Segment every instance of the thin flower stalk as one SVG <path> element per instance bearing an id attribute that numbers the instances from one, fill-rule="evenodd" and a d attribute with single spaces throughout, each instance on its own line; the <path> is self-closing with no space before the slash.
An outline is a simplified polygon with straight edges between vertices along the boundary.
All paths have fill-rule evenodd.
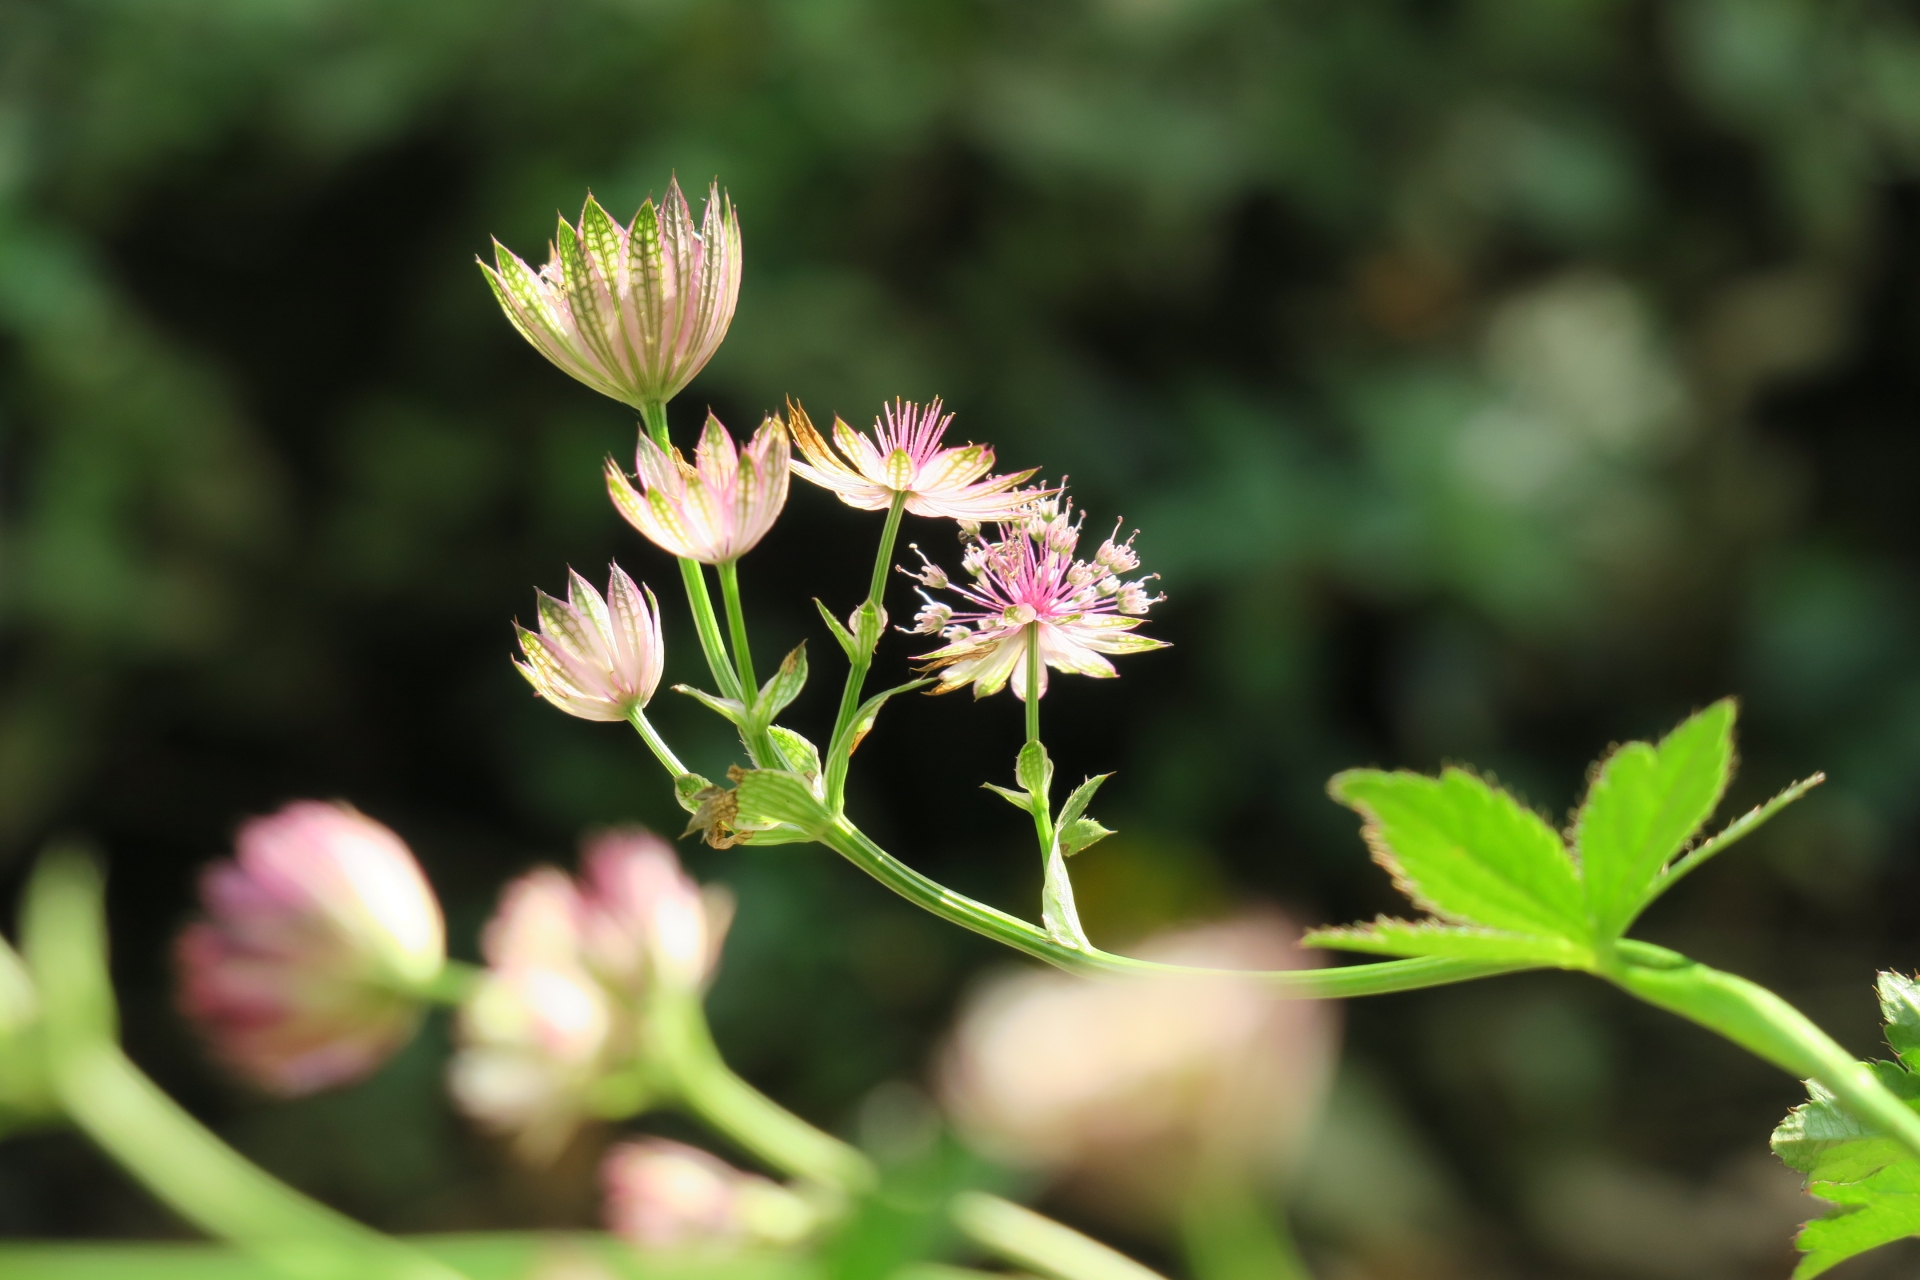
<path id="1" fill-rule="evenodd" d="M 636 408 L 671 399 L 704 367 L 724 338 L 737 303 L 742 261 L 739 225 L 730 201 L 712 185 L 698 231 L 676 178 L 658 208 L 649 198 L 626 228 L 620 225 L 589 195 L 577 227 L 560 220 L 547 264 L 536 271 L 495 241 L 495 266 L 481 265 L 498 302 L 521 335 L 558 367 L 594 390 Z"/>

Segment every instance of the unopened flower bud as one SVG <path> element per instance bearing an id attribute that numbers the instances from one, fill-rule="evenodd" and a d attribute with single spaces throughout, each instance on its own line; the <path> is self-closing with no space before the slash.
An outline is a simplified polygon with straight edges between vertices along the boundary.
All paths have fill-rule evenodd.
<path id="1" fill-rule="evenodd" d="M 682 870 L 669 844 L 649 831 L 633 828 L 602 833 L 589 843 L 582 857 L 584 896 L 584 949 L 591 966 L 603 979 L 625 990 L 637 991 L 649 983 L 661 983 L 683 990 L 697 990 L 709 978 L 732 914 L 732 899 L 721 889 L 704 890 Z"/>
<path id="2" fill-rule="evenodd" d="M 928 602 L 917 612 L 912 633 L 931 635 L 940 633 L 949 623 L 953 615 L 951 607 L 939 602 Z"/>
<path id="3" fill-rule="evenodd" d="M 975 543 L 967 547 L 962 558 L 962 567 L 971 577 L 978 578 L 986 571 L 990 549 L 983 543 Z"/>
<path id="4" fill-rule="evenodd" d="M 790 448 L 786 426 L 777 419 L 768 418 L 744 447 L 739 447 L 717 417 L 709 414 L 690 466 L 676 448 L 667 453 L 642 434 L 636 451 L 638 489 L 610 458 L 605 476 L 612 502 L 628 523 L 659 547 L 676 556 L 715 565 L 734 561 L 757 545 L 777 519 L 788 497 Z"/>
<path id="5" fill-rule="evenodd" d="M 819 1222 L 818 1212 L 801 1197 L 763 1177 L 741 1171 L 705 1151 L 665 1139 L 653 1138 L 618 1145 L 609 1151 L 601 1167 L 606 1223 L 610 1230 L 642 1249 L 702 1248 L 727 1249 L 753 1243 L 791 1244 L 806 1236 Z"/>
<path id="6" fill-rule="evenodd" d="M 1100 579 L 1096 586 L 1097 593 L 1103 597 L 1112 597 L 1119 593 L 1123 586 L 1123 581 L 1113 574 L 1107 574 Z"/>
<path id="7" fill-rule="evenodd" d="M 411 853 L 391 830 L 345 805 L 300 801 L 241 827 L 234 861 L 215 864 L 202 876 L 201 900 L 209 919 L 189 926 L 177 942 L 181 1008 L 207 1037 L 215 1055 L 237 1073 L 278 1094 L 299 1095 L 367 1076 L 410 1037 L 418 1021 L 417 991 L 436 978 L 444 963 L 444 927 L 440 907 Z"/>
<path id="8" fill-rule="evenodd" d="M 1150 596 L 1142 582 L 1127 582 L 1120 587 L 1116 599 L 1116 605 L 1120 613 L 1137 616 L 1146 614 L 1151 606 L 1164 597 L 1156 595 Z"/>
<path id="9" fill-rule="evenodd" d="M 1063 514 L 1054 517 L 1045 524 L 1042 539 L 1049 550 L 1061 555 L 1070 555 L 1076 547 L 1079 534 L 1079 522 L 1071 521 L 1067 515 Z"/>
<path id="10" fill-rule="evenodd" d="M 1097 564 L 1112 573 L 1125 574 L 1138 568 L 1140 561 L 1130 538 L 1125 542 L 1117 542 L 1110 536 L 1096 552 L 1094 559 Z"/>
<path id="11" fill-rule="evenodd" d="M 540 632 L 517 628 L 525 662 L 514 663 L 540 696 L 569 714 L 596 721 L 621 721 L 650 701 L 663 671 L 664 648 L 657 608 L 650 591 L 638 586 L 616 563 L 611 566 L 608 593 L 604 599 L 580 574 L 571 572 L 567 602 L 537 592 Z"/>
<path id="12" fill-rule="evenodd" d="M 943 639 L 957 643 L 971 638 L 972 633 L 971 629 L 963 625 L 953 625 L 944 628 L 940 633 Z"/>
<path id="13" fill-rule="evenodd" d="M 1083 589 L 1093 584 L 1096 580 L 1097 570 L 1086 562 L 1076 561 L 1069 568 L 1066 575 L 1067 582 L 1076 589 Z"/>

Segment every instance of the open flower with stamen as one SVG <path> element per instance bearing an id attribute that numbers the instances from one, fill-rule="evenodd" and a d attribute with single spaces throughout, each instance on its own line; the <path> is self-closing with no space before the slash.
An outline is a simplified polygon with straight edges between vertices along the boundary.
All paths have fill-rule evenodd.
<path id="1" fill-rule="evenodd" d="M 517 330 L 554 364 L 592 389 L 640 409 L 648 401 L 665 402 L 685 386 L 708 361 L 724 337 L 735 309 L 741 274 L 741 238 L 733 207 L 714 184 L 709 193 L 700 230 L 696 230 L 688 204 L 675 179 L 660 206 L 645 201 L 630 226 L 622 227 L 589 195 L 577 229 L 561 218 L 547 264 L 536 271 L 495 241 L 496 266 L 481 265 L 498 300 Z"/>
<path id="2" fill-rule="evenodd" d="M 1035 474 L 1034 469 L 993 477 L 994 451 L 984 444 L 944 447 L 941 442 L 952 420 L 937 398 L 925 407 L 898 400 L 883 409 L 870 434 L 858 433 L 837 417 L 833 426 L 833 449 L 798 404 L 789 403 L 789 421 L 795 443 L 807 461 L 792 463 L 794 473 L 835 493 L 846 504 L 864 510 L 887 510 L 897 495 L 904 495 L 904 510 L 917 515 L 979 522 L 1013 520 L 1040 494 L 1018 487 Z"/>
<path id="3" fill-rule="evenodd" d="M 206 1035 L 216 1056 L 238 1073 L 276 1094 L 299 1095 L 367 1076 L 410 1037 L 419 1019 L 418 992 L 437 977 L 444 963 L 444 926 L 439 905 L 408 848 L 391 830 L 343 804 L 301 801 L 241 826 L 234 860 L 209 867 L 200 884 L 207 920 L 188 926 L 177 942 L 181 1008 Z"/>
<path id="4" fill-rule="evenodd" d="M 764 422 L 744 449 L 739 449 L 717 417 L 709 415 L 691 465 L 675 447 L 669 455 L 644 436 L 638 442 L 636 458 L 638 489 L 610 458 L 605 469 L 609 493 L 622 516 L 652 542 L 676 556 L 716 565 L 734 560 L 756 545 L 776 520 L 787 498 L 790 451 L 785 426 L 775 418 Z"/>
<path id="5" fill-rule="evenodd" d="M 537 592 L 538 634 L 515 624 L 525 661 L 514 664 L 542 698 L 569 714 L 596 721 L 622 721 L 650 701 L 662 675 L 664 650 L 657 605 L 650 592 L 638 586 L 617 564 L 612 564 L 607 595 L 603 598 L 579 573 L 570 571 L 567 602 Z"/>
<path id="6" fill-rule="evenodd" d="M 1150 607 L 1163 597 L 1147 594 L 1146 579 L 1124 582 L 1101 563 L 1073 559 L 1079 527 L 1069 505 L 1059 509 L 1045 501 L 1017 523 L 999 525 L 997 541 L 971 540 L 962 559 L 972 583 L 954 583 L 948 588 L 962 599 L 962 607 L 951 609 L 930 600 L 912 630 L 928 634 L 938 631 L 950 643 L 922 656 L 926 670 L 940 672 L 934 693 L 946 693 L 972 683 L 976 697 L 991 695 L 1010 683 L 1022 702 L 1029 698 L 1027 653 L 1036 644 L 1040 660 L 1038 697 L 1046 693 L 1047 668 L 1108 679 L 1118 674 L 1105 656 L 1140 652 L 1165 647 L 1165 642 L 1132 633 Z M 916 576 L 925 582 L 941 576 L 930 564 Z"/>

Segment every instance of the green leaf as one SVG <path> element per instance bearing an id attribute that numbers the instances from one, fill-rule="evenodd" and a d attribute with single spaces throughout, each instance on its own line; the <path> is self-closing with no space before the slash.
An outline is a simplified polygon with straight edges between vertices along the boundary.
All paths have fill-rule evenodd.
<path id="1" fill-rule="evenodd" d="M 1043 744 L 1037 741 L 1025 743 L 1019 754 L 1016 765 L 1016 777 L 1021 786 L 1031 795 L 1043 801 L 1049 795 L 1053 772 L 1053 766 Z"/>
<path id="2" fill-rule="evenodd" d="M 830 754 L 838 757 L 843 751 L 848 757 L 855 751 L 876 722 L 878 714 L 888 700 L 895 696 L 924 686 L 933 682 L 933 678 L 920 678 L 886 690 L 871 697 L 861 704 L 842 732 L 830 746 Z"/>
<path id="3" fill-rule="evenodd" d="M 693 773 L 678 775 L 674 780 L 676 799 L 680 806 L 689 813 L 696 813 L 701 806 L 703 793 L 713 791 L 713 784 L 703 776 Z"/>
<path id="4" fill-rule="evenodd" d="M 1025 812 L 1031 812 L 1032 800 L 1028 793 L 1002 787 L 992 783 L 981 783 L 982 787 L 1002 797 L 1015 807 Z"/>
<path id="5" fill-rule="evenodd" d="M 772 725 L 769 731 L 783 759 L 792 771 L 800 774 L 810 781 L 819 777 L 822 770 L 820 754 L 814 744 L 797 732 L 779 725 Z"/>
<path id="6" fill-rule="evenodd" d="M 1877 1246 L 1920 1234 L 1920 1159 L 1901 1143 L 1864 1124 L 1843 1108 L 1829 1090 L 1810 1082 L 1810 1100 L 1789 1113 L 1772 1135 L 1773 1152 L 1788 1166 L 1808 1175 L 1808 1193 L 1837 1206 L 1839 1211 L 1806 1224 L 1795 1242 L 1805 1255 L 1794 1273 L 1795 1280 L 1806 1280 Z M 1917 989 L 1914 980 L 1898 973 L 1881 973 L 1877 984 L 1889 1042 L 1904 1055 L 1920 1035 L 1920 1009 L 1916 1008 Z M 1901 1063 L 1868 1063 L 1876 1078 L 1916 1112 L 1920 1112 L 1920 1076 Z"/>
<path id="7" fill-rule="evenodd" d="M 672 687 L 674 691 L 693 698 L 737 727 L 746 727 L 748 718 L 744 704 L 737 700 L 714 695 L 689 685 L 677 684 Z"/>
<path id="8" fill-rule="evenodd" d="M 1478 961 L 1511 962 L 1558 967 L 1579 966 L 1586 954 L 1585 949 L 1565 939 L 1526 935 L 1474 926 L 1452 925 L 1430 920 L 1413 922 L 1382 917 L 1371 924 L 1311 930 L 1302 937 L 1303 945 L 1404 957 L 1428 956 Z"/>
<path id="9" fill-rule="evenodd" d="M 1111 773 L 1093 776 L 1087 779 L 1074 790 L 1063 805 L 1057 818 L 1057 826 L 1063 829 L 1069 826 L 1083 815 L 1094 795 L 1107 778 L 1111 777 Z"/>
<path id="10" fill-rule="evenodd" d="M 1719 805 L 1732 770 L 1735 703 L 1725 698 L 1686 720 L 1656 745 L 1633 741 L 1616 748 L 1595 771 L 1588 793 L 1576 817 L 1573 834 L 1585 889 L 1587 913 L 1597 939 L 1620 937 L 1651 898 L 1648 891 Z"/>
<path id="11" fill-rule="evenodd" d="M 1364 834 L 1376 861 L 1388 870 L 1400 890 L 1442 922 L 1479 927 L 1537 939 L 1564 939 L 1583 951 L 1589 942 L 1580 883 L 1571 859 L 1557 834 L 1538 816 L 1509 795 L 1461 769 L 1449 768 L 1437 779 L 1406 772 L 1353 770 L 1337 775 L 1329 786 L 1333 797 L 1358 811 L 1365 820 Z"/>
<path id="12" fill-rule="evenodd" d="M 1090 817 L 1080 816 L 1058 827 L 1058 841 L 1062 852 L 1067 856 L 1071 857 L 1110 835 L 1115 833 Z"/>
<path id="13" fill-rule="evenodd" d="M 814 603 L 830 632 L 839 644 L 850 661 L 854 660 L 857 655 L 855 638 L 848 630 L 828 609 L 820 599 L 815 598 Z"/>
<path id="14" fill-rule="evenodd" d="M 793 702 L 804 688 L 808 675 L 804 640 L 784 658 L 777 671 L 764 684 L 754 708 L 754 714 L 760 724 L 767 725 Z"/>

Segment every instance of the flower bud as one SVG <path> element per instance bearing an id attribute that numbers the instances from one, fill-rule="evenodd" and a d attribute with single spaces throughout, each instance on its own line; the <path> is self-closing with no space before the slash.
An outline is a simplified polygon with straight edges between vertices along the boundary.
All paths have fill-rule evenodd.
<path id="1" fill-rule="evenodd" d="M 525 660 L 514 664 L 540 696 L 567 713 L 590 720 L 619 722 L 650 701 L 663 672 L 664 647 L 656 601 L 615 564 L 611 566 L 607 598 L 603 598 L 579 573 L 570 573 L 568 600 L 564 603 L 542 592 L 537 594 L 540 633 L 516 627 Z"/>
<path id="2" fill-rule="evenodd" d="M 661 983 L 683 990 L 699 990 L 711 974 L 732 915 L 732 897 L 718 887 L 705 890 L 683 872 L 669 844 L 650 832 L 635 828 L 602 833 L 589 842 L 582 859 L 585 884 L 583 948 L 589 964 L 604 981 L 622 990 L 639 992 L 649 983 Z"/>
<path id="3" fill-rule="evenodd" d="M 1127 582 L 1120 586 L 1116 596 L 1116 607 L 1120 613 L 1137 616 L 1146 614 L 1153 604 L 1164 598 L 1158 595 L 1149 595 L 1144 585 L 1140 582 Z"/>
<path id="4" fill-rule="evenodd" d="M 611 1231 L 643 1249 L 734 1248 L 751 1243 L 793 1243 L 806 1235 L 818 1224 L 818 1213 L 799 1196 L 762 1177 L 738 1170 L 705 1151 L 665 1139 L 651 1138 L 612 1147 L 602 1165 L 606 1225 Z"/>
<path id="5" fill-rule="evenodd" d="M 1133 546 L 1131 537 L 1124 542 L 1117 542 L 1111 535 L 1095 553 L 1094 562 L 1111 573 L 1122 574 L 1131 572 L 1139 567 L 1139 557 Z"/>
<path id="6" fill-rule="evenodd" d="M 940 1069 L 942 1099 L 970 1142 L 1000 1159 L 1061 1175 L 1079 1198 L 1119 1219 L 1167 1222 L 1202 1173 L 1252 1176 L 1281 1172 L 1299 1153 L 1336 1057 L 1336 1025 L 1330 1005 L 1279 998 L 1255 979 L 1158 977 L 1094 984 L 1053 972 L 1025 972 L 980 991 L 964 1008 Z M 1301 963 L 1292 928 L 1274 916 L 1257 916 L 1161 936 L 1138 949 L 1143 958 L 1206 968 L 1285 968 Z"/>
<path id="7" fill-rule="evenodd" d="M 635 529 L 670 554 L 712 565 L 734 561 L 758 544 L 776 520 L 788 497 L 790 449 L 786 429 L 777 419 L 767 419 L 744 448 L 739 448 L 718 418 L 710 414 L 690 465 L 675 447 L 669 455 L 644 436 L 638 441 L 636 459 L 638 490 L 610 458 L 605 469 L 609 493 L 618 511 Z"/>
<path id="8" fill-rule="evenodd" d="M 951 607 L 937 602 L 928 602 L 917 612 L 912 633 L 932 635 L 942 632 L 951 621 L 953 614 Z"/>
<path id="9" fill-rule="evenodd" d="M 212 865 L 201 879 L 201 900 L 209 918 L 184 930 L 177 943 L 181 1010 L 203 1030 L 216 1056 L 239 1074 L 273 1092 L 295 1096 L 366 1076 L 411 1036 L 419 1013 L 414 993 L 437 977 L 444 962 L 444 928 L 439 905 L 411 853 L 392 831 L 343 804 L 301 801 L 240 828 L 236 860 Z"/>

